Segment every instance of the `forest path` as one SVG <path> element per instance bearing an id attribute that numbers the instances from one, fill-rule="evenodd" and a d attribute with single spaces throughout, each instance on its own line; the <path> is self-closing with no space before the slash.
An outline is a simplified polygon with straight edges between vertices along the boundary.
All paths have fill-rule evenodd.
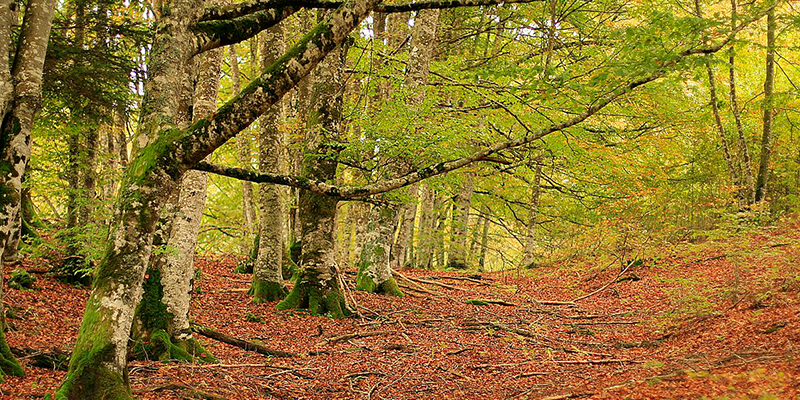
<path id="1" fill-rule="evenodd" d="M 197 265 L 202 272 L 192 306 L 194 322 L 234 337 L 297 354 L 290 358 L 271 358 L 198 336 L 220 362 L 207 365 L 132 362 L 130 376 L 137 399 L 217 398 L 222 399 L 432 399 L 701 398 L 765 398 L 796 399 L 800 394 L 800 360 L 797 345 L 800 341 L 800 242 L 796 226 L 784 226 L 696 244 L 686 243 L 665 250 L 658 258 L 645 259 L 622 272 L 620 264 L 594 266 L 591 262 L 575 260 L 567 266 L 474 275 L 452 271 L 401 270 L 407 297 L 397 298 L 347 291 L 362 316 L 340 320 L 294 312 L 276 312 L 273 303 L 253 305 L 245 292 L 251 276 L 232 273 L 238 260 L 230 257 L 198 258 Z M 10 346 L 45 351 L 55 348 L 68 352 L 73 344 L 88 291 L 52 281 L 47 274 L 36 274 L 38 290 L 8 290 L 7 301 L 20 319 L 9 319 L 15 330 L 8 333 Z M 27 376 L 0 384 L 1 399 L 22 399 L 54 390 L 64 373 L 33 366 L 25 359 Z M 24 267 L 44 272 L 47 262 L 39 260 Z"/>

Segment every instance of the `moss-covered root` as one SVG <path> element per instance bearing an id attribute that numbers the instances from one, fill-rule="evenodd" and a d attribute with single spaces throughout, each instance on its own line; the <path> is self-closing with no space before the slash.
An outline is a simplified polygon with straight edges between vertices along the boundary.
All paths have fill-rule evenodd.
<path id="1" fill-rule="evenodd" d="M 148 342 L 139 342 L 134 345 L 129 356 L 133 359 L 144 360 L 175 361 L 198 362 L 208 363 L 215 362 L 216 358 L 203 348 L 197 340 L 190 336 L 186 339 L 170 338 L 166 331 L 159 329 L 151 334 Z"/>
<path id="2" fill-rule="evenodd" d="M 287 295 L 287 291 L 282 282 L 270 282 L 254 279 L 252 284 L 248 293 L 253 296 L 252 302 L 257 304 L 261 303 L 282 300 Z"/>
<path id="3" fill-rule="evenodd" d="M 69 372 L 55 396 L 56 400 L 133 400 L 126 372 L 122 373 L 112 370 L 105 361 L 112 357 L 114 346 L 110 344 L 104 347 L 90 349 L 76 357 L 74 352 L 71 359 Z"/>
<path id="4" fill-rule="evenodd" d="M 368 292 L 368 293 L 383 294 L 394 296 L 402 296 L 404 295 L 402 291 L 399 287 L 395 279 L 391 277 L 378 284 L 375 281 L 367 272 L 366 268 L 360 268 L 357 275 L 356 282 L 356 289 Z"/>
<path id="5" fill-rule="evenodd" d="M 2 329 L 0 329 L 0 382 L 4 382 L 6 376 L 24 376 L 24 371 L 19 363 L 12 353 L 7 343 Z"/>
<path id="6" fill-rule="evenodd" d="M 334 318 L 342 318 L 350 315 L 350 311 L 346 305 L 344 296 L 336 281 L 335 277 L 326 280 L 317 278 L 316 274 L 310 273 L 306 270 L 298 274 L 293 288 L 286 298 L 277 305 L 277 310 L 302 309 L 308 309 L 313 315 L 327 315 Z"/>

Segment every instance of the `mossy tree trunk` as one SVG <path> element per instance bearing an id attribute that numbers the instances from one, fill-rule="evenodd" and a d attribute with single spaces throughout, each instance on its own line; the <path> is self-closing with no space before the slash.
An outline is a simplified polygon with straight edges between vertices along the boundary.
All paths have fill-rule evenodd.
<path id="1" fill-rule="evenodd" d="M 188 171 L 182 176 L 175 206 L 168 210 L 161 228 L 168 229 L 166 243 L 161 257 L 157 257 L 149 270 L 149 277 L 144 286 L 145 292 L 139 307 L 137 315 L 137 342 L 143 344 L 135 356 L 162 360 L 175 359 L 192 361 L 197 360 L 210 361 L 214 360 L 192 336 L 189 318 L 192 284 L 195 274 L 194 255 L 205 203 L 208 178 L 207 173 L 198 171 Z M 213 49 L 194 58 L 196 68 L 189 68 L 182 74 L 185 80 L 191 74 L 194 79 L 186 80 L 195 84 L 184 90 L 185 98 L 193 99 L 192 118 L 195 122 L 213 113 L 216 108 L 223 49 Z"/>
<path id="2" fill-rule="evenodd" d="M 25 10 L 22 28 L 15 51 L 11 51 L 11 33 L 13 25 L 17 23 L 13 16 L 10 0 L 1 0 L 0 5 L 0 54 L 14 54 L 13 66 L 7 62 L 0 63 L 0 113 L 3 117 L 0 127 L 0 247 L 0 260 L 5 259 L 7 246 L 11 243 L 12 230 L 22 228 L 19 222 L 22 191 L 22 182 L 31 150 L 31 140 L 30 136 L 36 112 L 40 106 L 42 73 L 55 5 L 55 0 L 31 0 Z M 7 376 L 22 376 L 24 373 L 20 365 L 11 353 L 2 330 L 5 326 L 5 318 L 0 316 L 0 381 Z M 2 278 L 0 276 L 0 315 L 3 308 Z"/>
<path id="3" fill-rule="evenodd" d="M 281 300 L 287 293 L 284 286 L 282 268 L 284 252 L 283 230 L 284 214 L 282 208 L 280 188 L 272 184 L 260 184 L 259 189 L 259 238 L 258 253 L 254 267 L 252 286 L 250 291 L 253 296 L 253 302 L 257 303 Z M 282 103 L 276 103 L 260 118 L 259 143 L 259 170 L 265 173 L 282 173 L 281 163 L 283 144 L 283 134 L 278 125 L 283 118 Z M 273 63 L 283 54 L 284 42 L 284 35 L 282 26 L 277 26 L 267 30 L 261 34 L 261 48 L 262 66 L 265 68 Z"/>
<path id="4" fill-rule="evenodd" d="M 231 44 L 246 39 L 278 22 L 286 13 L 272 19 L 214 21 L 210 24 L 194 23 L 202 13 L 195 0 L 175 0 L 157 10 L 158 19 L 148 67 L 149 72 L 137 135 L 134 139 L 135 159 L 128 164 L 118 197 L 111 239 L 101 262 L 86 308 L 66 378 L 55 396 L 59 399 L 82 400 L 131 398 L 126 368 L 127 347 L 135 309 L 143 293 L 142 287 L 152 251 L 153 236 L 161 209 L 184 174 L 209 154 L 248 126 L 303 78 L 361 22 L 376 4 L 378 0 L 366 0 L 347 3 L 302 39 L 283 57 L 250 83 L 240 94 L 209 116 L 184 129 L 177 128 L 174 120 L 180 100 L 180 72 L 195 53 Z"/>
<path id="5" fill-rule="evenodd" d="M 394 237 L 394 222 L 397 217 L 399 206 L 374 206 L 370 211 L 369 225 L 364 238 L 365 242 L 361 252 L 358 264 L 358 271 L 356 281 L 356 289 L 374 293 L 402 296 L 402 292 L 399 288 L 391 273 L 390 264 L 390 256 L 391 244 Z"/>
<path id="6" fill-rule="evenodd" d="M 308 308 L 313 314 L 328 314 L 334 317 L 344 317 L 348 312 L 340 282 L 339 271 L 335 262 L 336 250 L 336 220 L 337 200 L 302 189 L 299 200 L 299 222 L 302 235 L 302 252 L 299 271 L 293 289 L 286 298 L 278 305 L 278 309 Z M 340 134 L 343 102 L 341 86 L 347 50 L 344 44 L 334 51 L 318 66 L 313 75 L 311 103 L 307 113 L 306 154 L 302 162 L 302 175 L 307 178 L 331 183 L 335 180 L 337 167 L 337 149 L 328 144 Z"/>

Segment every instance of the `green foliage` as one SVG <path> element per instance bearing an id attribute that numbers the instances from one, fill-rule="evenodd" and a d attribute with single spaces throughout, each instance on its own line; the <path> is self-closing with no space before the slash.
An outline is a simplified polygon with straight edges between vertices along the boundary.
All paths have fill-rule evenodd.
<path id="1" fill-rule="evenodd" d="M 20 290 L 23 289 L 33 289 L 35 282 L 35 277 L 26 271 L 18 268 L 11 272 L 11 276 L 8 283 L 9 287 Z"/>

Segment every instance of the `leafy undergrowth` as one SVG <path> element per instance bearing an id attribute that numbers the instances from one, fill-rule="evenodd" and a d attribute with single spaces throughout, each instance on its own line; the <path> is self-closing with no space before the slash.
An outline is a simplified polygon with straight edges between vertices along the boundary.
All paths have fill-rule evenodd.
<path id="1" fill-rule="evenodd" d="M 130 364 L 130 377 L 136 396 L 141 399 L 219 398 L 232 399 L 404 399 L 555 399 L 578 398 L 617 399 L 746 399 L 800 399 L 800 294 L 800 235 L 792 225 L 703 242 L 666 246 L 658 259 L 649 259 L 621 273 L 618 265 L 606 267 L 586 265 L 507 273 L 484 273 L 478 278 L 450 271 L 402 271 L 413 283 L 400 279 L 408 296 L 401 298 L 347 292 L 363 316 L 340 321 L 299 312 L 276 312 L 273 303 L 253 305 L 246 293 L 250 276 L 232 273 L 238 260 L 226 256 L 196 260 L 202 273 L 191 308 L 195 323 L 237 337 L 298 355 L 290 358 L 270 358 L 199 336 L 201 343 L 219 359 L 217 364 L 135 362 Z M 42 273 L 46 265 L 26 263 L 23 267 L 35 273 L 37 290 L 9 289 L 5 299 L 17 316 L 7 337 L 11 347 L 69 351 L 77 333 L 87 290 L 58 283 Z M 65 373 L 32 366 L 25 358 L 26 378 L 10 378 L 0 386 L 3 399 L 31 398 L 53 390 Z M 4 269 L 7 281 L 13 268 Z"/>

